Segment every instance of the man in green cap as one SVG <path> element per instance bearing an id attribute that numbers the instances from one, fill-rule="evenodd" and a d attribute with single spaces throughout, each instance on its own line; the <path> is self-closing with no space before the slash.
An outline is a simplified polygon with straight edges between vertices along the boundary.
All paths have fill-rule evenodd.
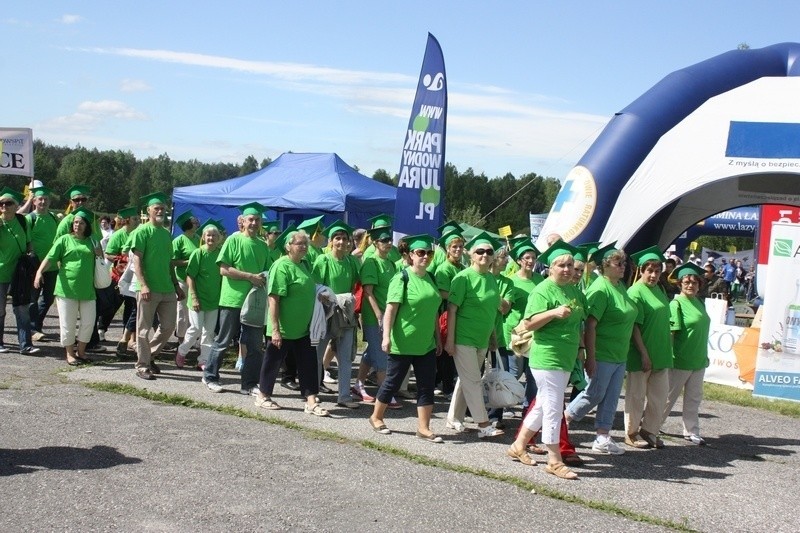
<path id="1" fill-rule="evenodd" d="M 331 248 L 329 252 L 319 256 L 314 263 L 312 274 L 318 283 L 329 287 L 337 296 L 337 300 L 346 300 L 348 296 L 352 297 L 355 285 L 359 278 L 360 266 L 357 259 L 352 256 L 349 249 L 353 228 L 338 219 L 325 229 Z M 336 344 L 336 356 L 338 364 L 338 398 L 337 405 L 341 407 L 358 408 L 360 404 L 351 397 L 350 382 L 352 375 L 352 357 L 355 346 L 355 328 L 343 328 L 336 339 L 329 331 L 317 346 L 320 373 L 320 377 L 323 376 L 322 362 L 327 345 L 333 340 Z"/>
<path id="2" fill-rule="evenodd" d="M 175 218 L 174 224 L 180 228 L 183 233 L 175 238 L 172 243 L 173 258 L 172 262 L 179 285 L 186 295 L 188 289 L 186 282 L 186 269 L 191 253 L 200 246 L 200 237 L 197 233 L 199 222 L 190 209 Z M 182 344 L 189 323 L 189 310 L 187 306 L 188 299 L 178 300 L 177 307 L 177 320 L 175 332 L 176 336 Z"/>
<path id="3" fill-rule="evenodd" d="M 282 231 L 280 227 L 280 221 L 276 220 L 267 220 L 262 218 L 262 225 L 266 243 L 269 251 L 269 266 L 282 256 L 284 252 L 276 242 Z"/>
<path id="4" fill-rule="evenodd" d="M 31 234 L 31 239 L 34 253 L 40 260 L 44 259 L 53 244 L 59 222 L 55 215 L 49 210 L 51 193 L 50 189 L 44 186 L 31 188 L 31 195 L 30 203 L 32 210 L 26 217 Z M 33 333 L 31 338 L 35 341 L 39 341 L 45 337 L 42 331 L 44 319 L 55 298 L 54 293 L 58 271 L 58 264 L 53 264 L 43 275 L 42 285 L 39 289 L 33 288 L 29 310 Z"/>
<path id="5" fill-rule="evenodd" d="M 262 349 L 264 328 L 242 324 L 240 318 L 242 306 L 252 287 L 266 287 L 266 273 L 269 267 L 269 251 L 267 245 L 261 238 L 262 214 L 266 208 L 257 201 L 238 207 L 242 214 L 242 230 L 228 237 L 223 244 L 216 261 L 220 268 L 222 283 L 219 301 L 219 323 L 218 332 L 208 356 L 202 381 L 212 393 L 222 392 L 219 371 L 223 354 L 230 344 L 237 332 L 241 330 L 240 342 L 246 350 L 241 369 L 241 394 L 258 394 L 257 388 L 264 355 Z"/>
<path id="6" fill-rule="evenodd" d="M 0 192 L 0 353 L 5 353 L 9 351 L 4 344 L 4 330 L 7 295 L 12 292 L 12 306 L 16 321 L 20 354 L 31 355 L 40 351 L 32 343 L 29 308 L 31 285 L 27 287 L 26 297 L 19 301 L 15 297 L 20 291 L 12 291 L 12 280 L 19 260 L 26 260 L 22 257 L 32 253 L 32 248 L 29 228 L 24 216 L 17 215 L 16 211 L 22 200 L 22 195 L 10 188 L 4 187 Z"/>
<path id="7" fill-rule="evenodd" d="M 137 207 L 127 207 L 118 211 L 117 215 L 121 221 L 121 226 L 116 229 L 109 239 L 105 252 L 106 259 L 112 262 L 116 271 L 121 275 L 127 267 L 129 259 L 130 239 L 132 234 L 139 224 L 139 211 Z M 116 352 L 117 356 L 122 357 L 126 355 L 128 344 L 133 337 L 136 330 L 136 297 L 121 293 L 123 312 L 122 322 L 123 326 L 123 338 L 118 342 Z M 119 304 L 114 309 L 114 314 L 118 310 Z M 112 286 L 119 283 L 115 281 Z"/>
<path id="8" fill-rule="evenodd" d="M 136 345 L 137 357 L 136 368 L 137 376 L 146 380 L 151 380 L 161 371 L 152 358 L 160 351 L 175 328 L 176 316 L 176 303 L 185 296 L 178 283 L 171 264 L 172 252 L 172 240 L 169 231 L 164 227 L 166 222 L 166 196 L 162 193 L 153 193 L 142 198 L 141 202 L 145 205 L 149 220 L 132 234 L 131 248 L 138 292 L 137 303 L 137 341 Z M 158 315 L 160 324 L 157 333 L 152 340 L 148 337 L 155 315 Z"/>

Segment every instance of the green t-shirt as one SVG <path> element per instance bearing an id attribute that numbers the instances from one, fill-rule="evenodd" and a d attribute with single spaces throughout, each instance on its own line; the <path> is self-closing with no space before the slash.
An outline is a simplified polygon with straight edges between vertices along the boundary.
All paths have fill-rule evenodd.
<path id="1" fill-rule="evenodd" d="M 378 255 L 364 259 L 362 264 L 360 274 L 361 282 L 363 286 L 370 285 L 373 287 L 373 293 L 381 310 L 385 310 L 388 291 L 390 282 L 397 272 L 395 262 L 390 259 L 381 259 Z M 362 322 L 363 325 L 377 325 L 378 322 L 372 307 L 364 294 L 361 306 Z"/>
<path id="2" fill-rule="evenodd" d="M 51 263 L 60 262 L 54 294 L 62 298 L 76 300 L 95 300 L 94 276 L 95 256 L 91 240 L 88 238 L 80 239 L 71 234 L 57 238 L 46 257 Z"/>
<path id="3" fill-rule="evenodd" d="M 610 363 L 625 363 L 628 357 L 628 353 L 633 327 L 638 311 L 634 303 L 630 298 L 621 281 L 614 285 L 603 276 L 599 276 L 586 291 L 586 297 L 588 305 L 588 315 L 597 318 L 595 344 L 595 360 Z"/>
<path id="4" fill-rule="evenodd" d="M 436 348 L 436 337 L 439 333 L 438 326 L 438 311 L 442 301 L 438 290 L 430 274 L 420 277 L 407 268 L 408 281 L 404 283 L 402 272 L 395 275 L 390 283 L 387 295 L 387 303 L 399 303 L 397 313 L 390 334 L 391 346 L 390 353 L 400 355 L 419 356 L 424 355 Z"/>
<path id="5" fill-rule="evenodd" d="M 192 252 L 197 249 L 200 243 L 200 236 L 196 235 L 191 238 L 184 233 L 175 238 L 172 242 L 172 247 L 173 259 L 178 260 L 188 260 Z M 176 266 L 175 269 L 176 277 L 185 282 L 187 266 Z"/>
<path id="6" fill-rule="evenodd" d="M 316 285 L 306 262 L 294 263 L 287 255 L 276 260 L 269 272 L 268 294 L 279 296 L 279 324 L 282 337 L 289 340 L 302 338 L 309 335 L 310 324 L 314 310 L 316 294 Z M 267 336 L 271 336 L 272 332 L 271 320 L 267 319 Z"/>
<path id="7" fill-rule="evenodd" d="M 688 297 L 679 294 L 670 304 L 671 315 L 670 320 L 670 328 L 673 333 L 674 368 L 684 370 L 698 370 L 708 367 L 709 363 L 707 347 L 710 325 L 710 319 L 701 300 L 695 297 Z"/>
<path id="8" fill-rule="evenodd" d="M 265 242 L 257 237 L 251 238 L 242 233 L 236 233 L 225 239 L 217 259 L 217 265 L 225 264 L 240 271 L 254 274 L 268 271 L 269 265 L 268 248 Z M 222 281 L 219 305 L 223 307 L 241 308 L 247 295 L 253 286 L 248 280 L 236 280 L 226 276 L 222 276 Z"/>
<path id="9" fill-rule="evenodd" d="M 437 270 L 447 259 L 447 254 L 445 250 L 439 246 L 434 247 L 434 256 L 430 259 L 427 267 L 427 271 L 435 274 Z"/>
<path id="10" fill-rule="evenodd" d="M 643 342 L 647 349 L 653 370 L 672 368 L 673 364 L 672 343 L 670 331 L 670 312 L 669 301 L 665 293 L 658 285 L 651 287 L 640 281 L 633 284 L 627 292 L 637 307 L 638 314 L 636 322 L 639 326 Z M 628 356 L 627 371 L 642 371 L 641 355 L 631 340 Z"/>
<path id="11" fill-rule="evenodd" d="M 323 253 L 321 249 L 309 243 L 307 250 L 307 253 L 304 259 L 307 263 L 313 267 L 317 257 Z"/>
<path id="12" fill-rule="evenodd" d="M 142 253 L 142 272 L 149 290 L 155 293 L 172 293 L 175 289 L 173 284 L 171 272 L 172 242 L 171 236 L 168 230 L 160 226 L 155 226 L 148 222 L 138 227 L 131 237 L 131 250 Z"/>
<path id="13" fill-rule="evenodd" d="M 58 221 L 52 213 L 48 211 L 43 215 L 33 212 L 26 215 L 31 236 L 31 241 L 34 253 L 40 260 L 46 257 L 55 239 L 56 232 L 58 225 Z M 54 271 L 58 269 L 58 266 L 54 261 L 46 271 Z"/>
<path id="14" fill-rule="evenodd" d="M 501 299 L 510 302 L 511 298 L 512 284 L 511 280 L 501 274 L 495 275 L 495 277 Z M 504 319 L 507 314 L 503 315 L 498 308 L 498 310 L 495 325 L 495 333 L 498 347 L 506 348 L 508 344 L 505 339 L 504 332 Z"/>
<path id="15" fill-rule="evenodd" d="M 281 257 L 285 256 L 285 251 L 277 246 L 271 247 L 267 244 L 268 252 L 268 269 L 271 268 L 272 264 L 276 261 Z"/>
<path id="16" fill-rule="evenodd" d="M 316 282 L 329 287 L 335 294 L 341 294 L 352 293 L 355 284 L 359 279 L 359 274 L 360 266 L 357 259 L 351 255 L 346 255 L 341 259 L 337 259 L 330 253 L 323 253 L 315 260 L 312 273 Z"/>
<path id="17" fill-rule="evenodd" d="M 218 310 L 222 278 L 217 261 L 220 251 L 219 247 L 213 251 L 209 251 L 206 246 L 202 245 L 190 254 L 186 268 L 186 275 L 193 279 L 201 311 Z M 193 305 L 191 295 L 187 293 L 187 303 L 190 309 Z"/>
<path id="18" fill-rule="evenodd" d="M 27 243 L 30 242 L 30 228 L 28 224 L 24 227 L 18 222 L 16 215 L 11 220 L 7 222 L 0 216 L 0 283 L 10 283 L 18 260 L 27 250 Z"/>
<path id="19" fill-rule="evenodd" d="M 531 368 L 547 370 L 559 370 L 571 372 L 575 365 L 580 344 L 581 325 L 587 314 L 587 306 L 585 297 L 575 285 L 571 284 L 560 286 L 548 277 L 536 286 L 530 294 L 522 317 L 528 319 L 535 315 L 566 305 L 572 308 L 570 316 L 564 319 L 554 318 L 533 333 L 533 339 L 529 362 Z"/>
<path id="20" fill-rule="evenodd" d="M 391 262 L 396 263 L 397 261 L 403 259 L 397 247 L 393 245 L 390 249 L 388 254 L 388 258 Z M 377 256 L 377 251 L 374 244 L 371 244 L 364 252 L 362 256 L 362 262 L 366 259 L 372 257 Z"/>
<path id="21" fill-rule="evenodd" d="M 457 306 L 455 333 L 455 344 L 475 347 L 481 349 L 488 347 L 490 337 L 494 328 L 500 302 L 500 294 L 495 277 L 492 273 L 481 274 L 472 268 L 466 268 L 454 276 L 451 283 L 448 302 Z M 453 326 L 448 323 L 448 328 Z"/>
<path id="22" fill-rule="evenodd" d="M 114 231 L 108 241 L 105 252 L 108 255 L 119 255 L 125 252 L 125 245 L 130 236 L 127 226 L 123 226 L 123 227 Z"/>
<path id="23" fill-rule="evenodd" d="M 545 279 L 540 274 L 533 272 L 530 279 L 526 279 L 514 274 L 509 279 L 512 283 L 510 295 L 511 309 L 504 319 L 503 328 L 503 334 L 504 340 L 506 347 L 510 342 L 511 332 L 519 323 L 523 317 L 523 314 L 527 305 L 528 297 L 535 287 Z"/>
<path id="24" fill-rule="evenodd" d="M 455 265 L 449 261 L 445 261 L 439 265 L 439 266 L 435 271 L 435 275 L 434 275 L 437 286 L 440 291 L 450 292 L 452 280 L 458 273 L 465 268 L 459 264 Z"/>

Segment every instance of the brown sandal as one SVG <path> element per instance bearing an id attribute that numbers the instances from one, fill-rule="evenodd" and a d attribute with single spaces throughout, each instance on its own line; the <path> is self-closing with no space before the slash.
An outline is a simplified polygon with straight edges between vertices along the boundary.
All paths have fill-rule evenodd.
<path id="1" fill-rule="evenodd" d="M 525 465 L 530 466 L 536 466 L 536 461 L 531 458 L 525 450 L 521 451 L 517 451 L 512 444 L 508 449 L 507 447 L 506 455 L 515 461 L 518 461 Z"/>
<path id="2" fill-rule="evenodd" d="M 563 455 L 562 458 L 563 462 L 569 467 L 583 466 L 585 463 L 583 459 L 579 455 L 575 454 L 569 455 Z"/>
<path id="3" fill-rule="evenodd" d="M 564 479 L 573 480 L 578 478 L 578 475 L 568 467 L 562 462 L 558 462 L 554 463 L 548 463 L 545 467 L 546 472 L 554 475 L 559 478 Z"/>
<path id="4" fill-rule="evenodd" d="M 526 449 L 530 453 L 532 453 L 538 455 L 545 455 L 548 453 L 546 449 L 538 445 L 534 444 L 529 444 Z"/>

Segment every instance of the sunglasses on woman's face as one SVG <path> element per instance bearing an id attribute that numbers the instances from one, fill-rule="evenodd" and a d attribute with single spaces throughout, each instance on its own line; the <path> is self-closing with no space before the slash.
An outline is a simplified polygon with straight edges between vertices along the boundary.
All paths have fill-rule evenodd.
<path id="1" fill-rule="evenodd" d="M 1 203 L 0 201 L 0 206 L 5 207 L 9 207 L 15 205 L 15 202 L 13 201 L 2 201 Z"/>
<path id="2" fill-rule="evenodd" d="M 478 255 L 487 255 L 491 256 L 495 254 L 493 249 L 477 249 L 473 251 L 475 252 L 474 253 Z"/>
<path id="3" fill-rule="evenodd" d="M 434 254 L 434 250 L 426 250 L 418 249 L 411 252 L 414 254 L 418 257 L 422 257 L 426 256 L 430 257 Z"/>
<path id="4" fill-rule="evenodd" d="M 392 238 L 385 238 L 383 239 L 379 239 L 376 241 L 383 244 L 387 244 L 392 242 Z"/>

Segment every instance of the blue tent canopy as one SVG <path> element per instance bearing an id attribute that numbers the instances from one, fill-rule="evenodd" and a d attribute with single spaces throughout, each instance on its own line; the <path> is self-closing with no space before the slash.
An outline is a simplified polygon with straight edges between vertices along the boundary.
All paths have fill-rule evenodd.
<path id="1" fill-rule="evenodd" d="M 378 214 L 394 212 L 396 189 L 361 174 L 348 165 L 336 153 L 284 153 L 265 168 L 247 175 L 215 183 L 175 188 L 173 192 L 173 219 L 190 208 L 201 221 L 207 218 L 222 218 L 228 234 L 236 230 L 237 206 L 256 201 L 268 207 L 273 212 L 267 214 L 268 218 L 282 220 L 284 227 L 291 220 L 296 220 L 319 214 L 326 214 L 326 222 L 342 217 L 353 227 L 369 227 L 367 219 Z"/>

